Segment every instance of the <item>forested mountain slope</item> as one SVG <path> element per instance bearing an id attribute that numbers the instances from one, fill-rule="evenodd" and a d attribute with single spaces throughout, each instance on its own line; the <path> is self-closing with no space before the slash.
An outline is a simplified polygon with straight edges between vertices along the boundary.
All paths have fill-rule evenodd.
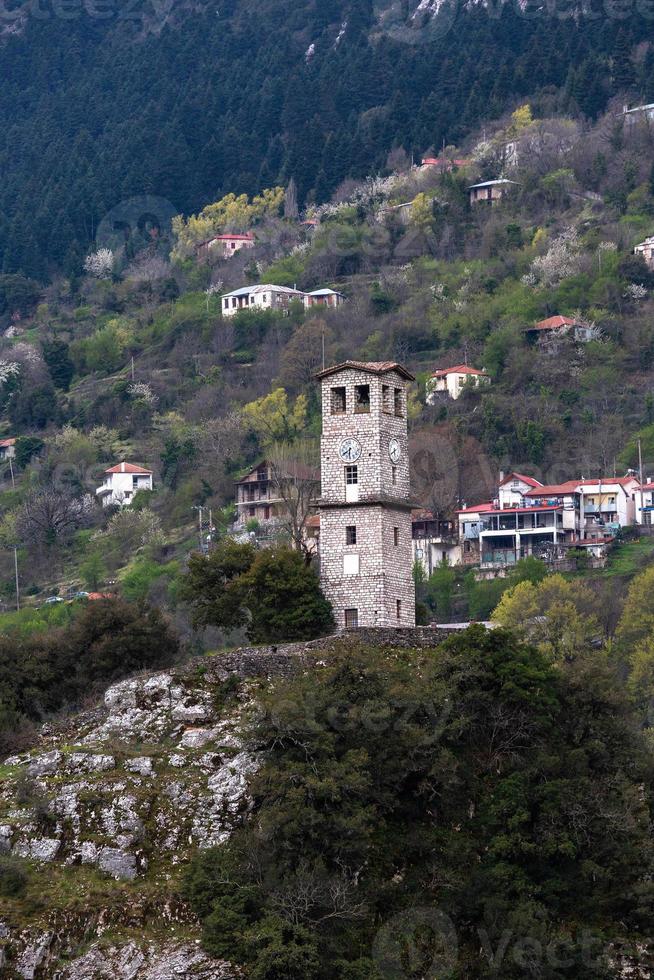
<path id="1" fill-rule="evenodd" d="M 263 0 L 224 0 L 219 6 L 139 2 L 57 3 L 4 9 L 0 21 L 3 84 L 0 89 L 0 175 L 0 267 L 44 280 L 55 271 L 76 272 L 103 216 L 126 199 L 148 192 L 166 200 L 174 211 L 187 213 L 228 191 L 250 192 L 295 178 L 301 199 L 325 200 L 344 177 L 359 177 L 383 167 L 389 150 L 399 146 L 416 155 L 445 141 L 457 144 L 467 132 L 528 96 L 541 111 L 563 110 L 595 116 L 617 92 L 654 100 L 653 55 L 643 42 L 651 33 L 651 21 L 637 8 L 618 19 L 602 8 L 574 19 L 511 5 L 445 6 L 435 18 L 430 5 L 374 3 L 370 0 Z"/>

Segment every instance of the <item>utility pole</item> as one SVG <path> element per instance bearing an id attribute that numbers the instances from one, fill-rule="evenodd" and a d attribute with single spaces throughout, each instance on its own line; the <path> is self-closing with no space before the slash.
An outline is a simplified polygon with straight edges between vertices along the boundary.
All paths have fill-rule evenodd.
<path id="1" fill-rule="evenodd" d="M 202 535 L 203 521 L 203 508 L 201 505 L 197 505 L 193 508 L 198 511 L 198 520 L 199 540 L 200 550 L 203 551 L 203 539 Z"/>
<path id="2" fill-rule="evenodd" d="M 14 546 L 14 560 L 15 574 L 16 596 L 16 610 L 20 612 L 20 597 L 19 586 L 18 565 L 17 548 L 18 547 Z"/>
<path id="3" fill-rule="evenodd" d="M 14 555 L 15 585 L 16 587 L 16 610 L 20 612 L 19 576 L 18 575 L 18 561 L 17 548 L 15 545 L 13 549 Z M 10 473 L 11 475 L 12 489 L 15 489 L 15 478 L 12 459 L 10 455 L 9 460 Z"/>
<path id="4" fill-rule="evenodd" d="M 135 372 L 134 357 L 132 354 L 131 359 L 131 379 L 133 383 L 135 379 Z"/>
<path id="5" fill-rule="evenodd" d="M 639 437 L 638 442 L 639 477 L 640 511 L 640 521 L 641 525 L 644 524 L 643 505 L 643 476 L 642 453 L 641 439 Z"/>
<path id="6" fill-rule="evenodd" d="M 325 370 L 325 335 L 324 328 L 323 326 L 322 333 L 322 369 Z"/>

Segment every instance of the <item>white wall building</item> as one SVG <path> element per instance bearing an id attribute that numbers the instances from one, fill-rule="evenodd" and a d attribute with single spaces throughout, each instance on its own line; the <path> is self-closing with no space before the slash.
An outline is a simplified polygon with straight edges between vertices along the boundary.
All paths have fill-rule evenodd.
<path id="1" fill-rule="evenodd" d="M 222 298 L 222 317 L 234 316 L 243 309 L 260 309 L 287 310 L 290 304 L 294 300 L 304 303 L 306 294 L 296 289 L 270 284 L 243 287 L 226 294 Z"/>
<path id="2" fill-rule="evenodd" d="M 491 381 L 490 377 L 485 371 L 476 369 L 464 364 L 437 371 L 426 382 L 426 402 L 433 405 L 436 401 L 435 393 L 447 393 L 451 399 L 458 399 L 466 386 L 475 387 L 482 385 L 490 385 Z"/>
<path id="3" fill-rule="evenodd" d="M 651 236 L 641 243 L 635 246 L 634 253 L 643 257 L 648 266 L 652 269 L 654 269 L 654 236 Z"/>
<path id="4" fill-rule="evenodd" d="M 15 450 L 16 438 L 8 438 L 0 440 L 0 462 L 4 462 L 15 458 Z"/>
<path id="5" fill-rule="evenodd" d="M 128 506 L 132 501 L 135 493 L 141 490 L 153 490 L 153 475 L 151 471 L 137 464 L 122 462 L 121 463 L 105 471 L 105 478 L 103 484 L 96 489 L 96 494 L 102 503 L 103 507 L 114 505 L 121 506 Z"/>

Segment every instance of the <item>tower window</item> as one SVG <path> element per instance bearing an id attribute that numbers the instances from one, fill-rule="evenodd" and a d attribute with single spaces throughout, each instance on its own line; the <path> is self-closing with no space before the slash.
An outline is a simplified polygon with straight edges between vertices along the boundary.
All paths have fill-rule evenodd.
<path id="1" fill-rule="evenodd" d="M 394 392 L 394 413 L 396 417 L 402 417 L 403 413 L 402 408 L 402 390 L 395 387 Z"/>
<path id="2" fill-rule="evenodd" d="M 355 413 L 360 414 L 368 414 L 370 411 L 370 386 L 366 384 L 367 385 L 355 385 Z"/>
<path id="3" fill-rule="evenodd" d="M 391 414 L 392 410 L 391 403 L 391 391 L 389 385 L 382 385 L 382 410 L 384 413 Z"/>
<path id="4" fill-rule="evenodd" d="M 393 534 L 394 546 L 399 546 L 399 527 L 394 527 L 393 530 Z"/>
<path id="5" fill-rule="evenodd" d="M 391 467 L 391 472 L 392 484 L 395 485 L 397 484 L 397 469 L 396 465 Z"/>
<path id="6" fill-rule="evenodd" d="M 335 387 L 331 389 L 331 414 L 345 414 L 346 410 L 346 387 Z"/>
<path id="7" fill-rule="evenodd" d="M 346 526 L 346 545 L 357 545 L 357 530 L 356 526 Z"/>
<path id="8" fill-rule="evenodd" d="M 358 609 L 354 608 L 349 608 L 344 610 L 345 626 L 347 628 L 354 628 L 358 627 Z"/>
<path id="9" fill-rule="evenodd" d="M 396 617 L 399 621 L 401 619 L 402 609 L 402 604 L 400 599 L 396 599 Z"/>
<path id="10" fill-rule="evenodd" d="M 354 465 L 349 465 L 345 467 L 345 477 L 347 485 L 354 485 L 358 484 L 358 466 Z"/>

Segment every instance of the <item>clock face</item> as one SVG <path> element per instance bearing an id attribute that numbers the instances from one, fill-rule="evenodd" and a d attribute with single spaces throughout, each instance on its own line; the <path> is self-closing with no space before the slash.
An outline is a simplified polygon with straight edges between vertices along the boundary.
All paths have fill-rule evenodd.
<path id="1" fill-rule="evenodd" d="M 401 456 L 401 449 L 399 441 L 394 438 L 390 440 L 388 450 L 390 459 L 393 464 L 396 464 L 399 460 Z"/>
<path id="2" fill-rule="evenodd" d="M 361 455 L 361 446 L 357 439 L 353 438 L 346 438 L 341 444 L 339 448 L 339 456 L 344 462 L 353 463 L 357 461 Z"/>

